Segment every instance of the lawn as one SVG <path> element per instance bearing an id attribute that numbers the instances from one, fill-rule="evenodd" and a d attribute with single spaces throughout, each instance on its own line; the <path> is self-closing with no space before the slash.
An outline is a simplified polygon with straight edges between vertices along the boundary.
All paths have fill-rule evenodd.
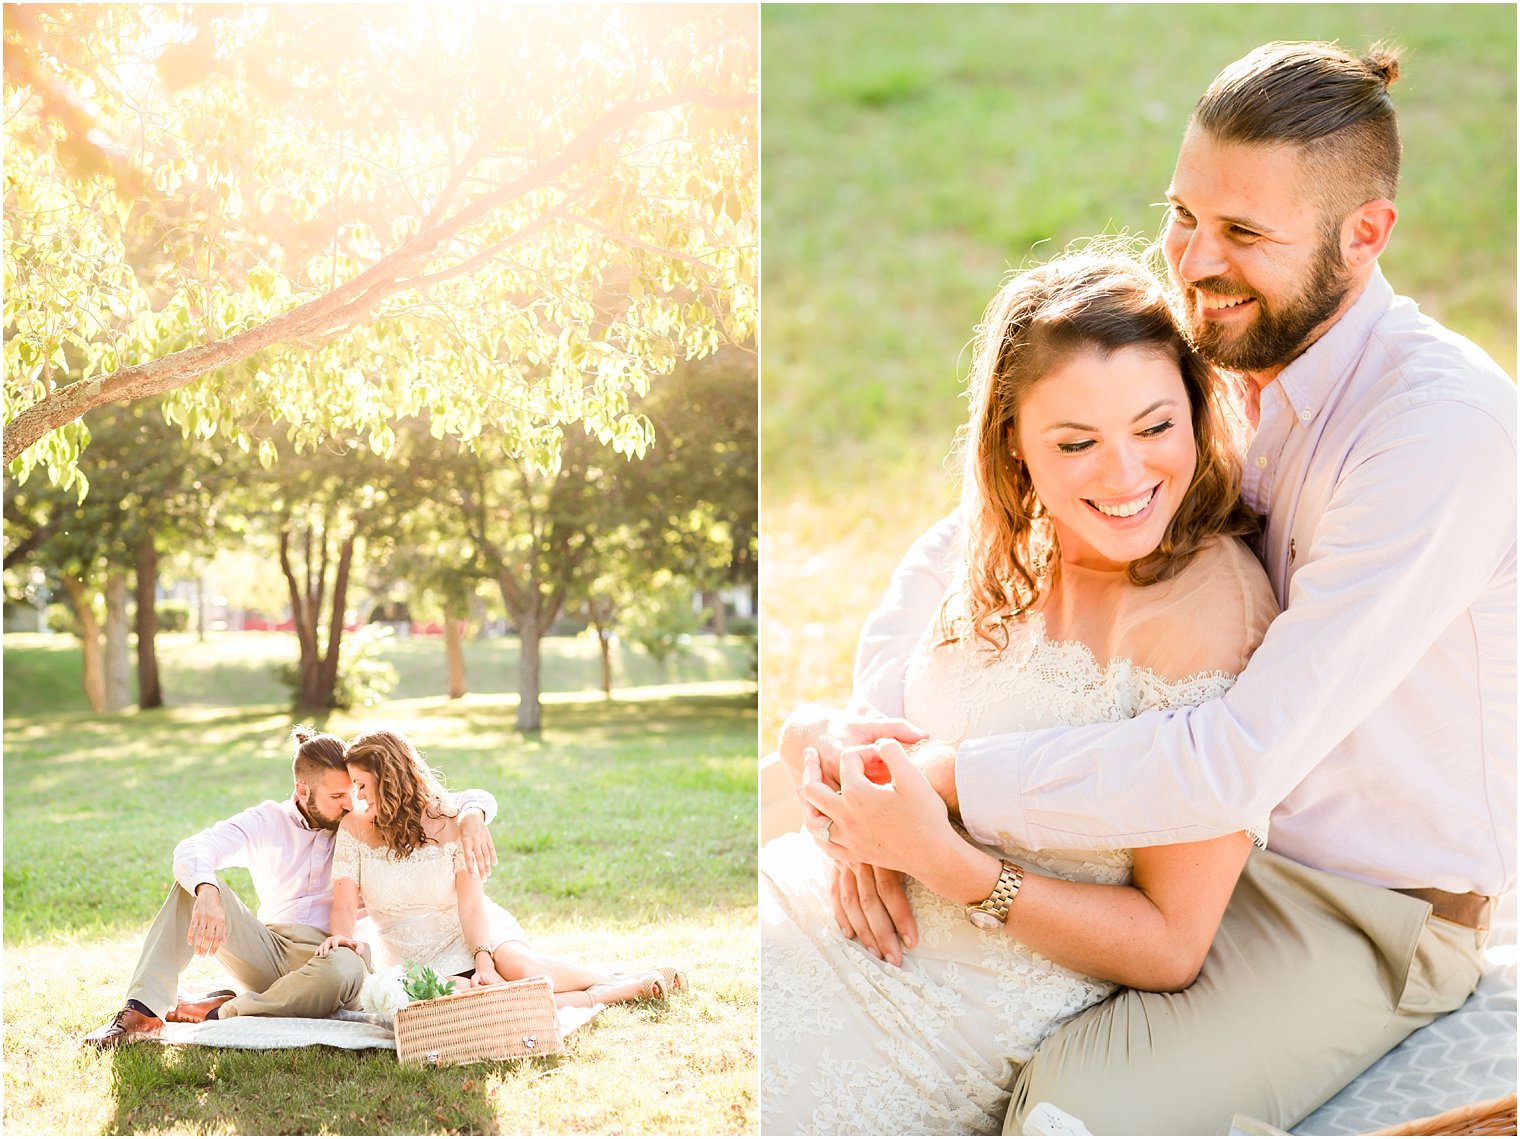
<path id="1" fill-rule="evenodd" d="M 1215 73 L 1256 45 L 1274 39 L 1333 39 L 1356 51 L 1383 36 L 1405 44 L 1404 75 L 1392 90 L 1406 147 L 1398 229 L 1382 264 L 1391 282 L 1434 316 L 1477 341 L 1513 374 L 1515 352 L 1515 9 L 1512 5 L 1024 4 L 1016 5 L 780 5 L 763 8 L 764 344 L 762 363 L 762 740 L 796 702 L 846 696 L 855 635 L 908 543 L 955 502 L 956 480 L 944 461 L 965 408 L 961 393 L 973 330 L 1003 276 L 1088 236 L 1123 230 L 1153 238 L 1187 113 Z"/>
<path id="2" fill-rule="evenodd" d="M 160 634 L 156 641 L 167 704 L 286 703 L 291 691 L 279 682 L 278 669 L 299 659 L 295 634 L 272 632 L 211 632 L 203 640 L 193 633 Z M 7 657 L 3 702 L 12 715 L 21 710 L 18 699 L 32 708 L 60 712 L 87 711 L 81 683 L 82 663 L 77 640 L 69 635 L 11 634 L 5 635 L 6 648 L 36 650 Z M 744 678 L 753 664 L 753 646 L 745 638 L 699 635 L 662 665 L 641 651 L 619 644 L 613 650 L 613 693 L 628 689 Z M 416 636 L 382 640 L 378 655 L 395 665 L 399 680 L 390 696 L 395 699 L 423 698 L 447 693 L 445 647 L 441 636 Z M 591 637 L 582 635 L 545 638 L 542 647 L 542 684 L 544 693 L 592 693 L 601 683 L 599 647 Z M 513 637 L 466 641 L 464 651 L 470 692 L 507 697 L 517 692 L 520 641 Z"/>
<path id="3" fill-rule="evenodd" d="M 755 1131 L 756 984 L 753 684 L 734 676 L 619 692 L 614 703 L 584 691 L 548 694 L 543 735 L 527 741 L 513 730 L 514 701 L 499 694 L 476 694 L 459 701 L 418 695 L 390 701 L 375 714 L 336 715 L 321 726 L 344 736 L 381 717 L 410 735 L 456 787 L 477 786 L 495 793 L 500 811 L 492 828 L 501 861 L 486 891 L 518 916 L 542 950 L 592 962 L 683 963 L 694 991 L 669 1002 L 610 1008 L 572 1036 L 562 1057 L 422 1072 L 400 1070 L 393 1054 L 312 1049 L 259 1052 L 139 1047 L 101 1056 L 78 1041 L 120 1006 L 141 935 L 170 884 L 169 854 L 176 840 L 249 803 L 289 794 L 288 712 L 280 703 L 192 704 L 111 718 L 49 709 L 66 653 L 29 637 L 5 639 L 5 1131 L 20 1134 L 741 1134 Z M 187 991 L 220 978 L 215 963 L 196 963 L 184 984 Z M 221 653 L 207 651 L 230 690 L 238 693 L 239 672 Z M 252 894 L 245 873 L 231 871 L 235 887 Z M 174 694 L 176 669 L 166 665 L 166 687 Z M 23 677 L 35 677 L 39 695 L 28 695 Z"/>

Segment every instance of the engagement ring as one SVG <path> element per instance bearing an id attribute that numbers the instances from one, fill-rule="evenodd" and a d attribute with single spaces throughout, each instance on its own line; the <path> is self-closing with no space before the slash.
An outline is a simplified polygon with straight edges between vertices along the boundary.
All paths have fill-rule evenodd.
<path id="1" fill-rule="evenodd" d="M 816 836 L 822 842 L 827 843 L 831 842 L 830 833 L 833 821 L 832 819 L 826 819 L 823 824 L 816 832 Z"/>

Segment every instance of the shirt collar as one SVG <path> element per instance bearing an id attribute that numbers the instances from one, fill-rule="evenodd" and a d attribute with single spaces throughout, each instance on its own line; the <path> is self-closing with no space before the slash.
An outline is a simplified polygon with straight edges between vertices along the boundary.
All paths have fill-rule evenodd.
<path id="1" fill-rule="evenodd" d="M 1343 316 L 1278 375 L 1277 384 L 1300 422 L 1310 423 L 1327 404 L 1331 395 L 1361 356 L 1374 328 L 1392 305 L 1395 294 L 1376 265 L 1361 294 Z"/>
<path id="2" fill-rule="evenodd" d="M 291 820 L 297 828 L 309 831 L 316 830 L 297 806 L 294 791 L 292 795 L 281 802 L 281 809 Z"/>

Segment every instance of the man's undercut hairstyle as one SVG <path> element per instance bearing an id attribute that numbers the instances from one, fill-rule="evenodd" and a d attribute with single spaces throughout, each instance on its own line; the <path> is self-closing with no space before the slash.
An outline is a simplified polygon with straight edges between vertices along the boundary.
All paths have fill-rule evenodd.
<path id="1" fill-rule="evenodd" d="M 291 731 L 291 739 L 294 745 L 294 754 L 292 764 L 294 781 L 312 783 L 328 771 L 338 771 L 348 775 L 344 755 L 346 743 L 336 736 L 318 732 L 309 726 L 297 725 Z"/>
<path id="2" fill-rule="evenodd" d="M 1347 214 L 1363 203 L 1378 198 L 1394 199 L 1398 187 L 1402 151 L 1396 115 L 1388 90 L 1400 74 L 1398 48 L 1377 44 L 1359 58 L 1330 43 L 1277 41 L 1259 47 L 1221 72 L 1197 103 L 1190 121 L 1221 142 L 1266 146 L 1290 144 L 1300 148 L 1306 161 L 1306 174 L 1314 201 L 1328 213 L 1325 225 L 1337 227 Z"/>

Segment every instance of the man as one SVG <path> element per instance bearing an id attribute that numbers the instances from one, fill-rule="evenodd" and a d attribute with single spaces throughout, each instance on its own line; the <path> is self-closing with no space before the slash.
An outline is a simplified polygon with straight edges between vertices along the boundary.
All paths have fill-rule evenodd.
<path id="1" fill-rule="evenodd" d="M 1269 849 L 1250 858 L 1198 983 L 1180 995 L 1125 991 L 1065 1026 L 1021 1072 L 1005 1129 L 1016 1134 L 1039 1103 L 1055 1104 L 1097 1133 L 1221 1133 L 1236 1110 L 1286 1128 L 1320 1105 L 1412 1030 L 1461 1005 L 1478 981 L 1492 900 L 1515 883 L 1515 387 L 1485 354 L 1394 295 L 1377 264 L 1395 226 L 1400 146 L 1388 89 L 1399 69 L 1387 51 L 1357 59 L 1328 44 L 1267 44 L 1224 70 L 1197 104 L 1178 155 L 1164 251 L 1192 337 L 1216 365 L 1245 375 L 1255 433 L 1245 462 L 1243 495 L 1267 520 L 1260 552 L 1283 610 L 1229 695 L 1201 706 L 1104 725 L 920 745 L 919 763 L 974 837 L 1004 846 L 1083 848 L 1189 842 L 1239 830 L 1272 809 Z M 953 517 L 920 539 L 862 634 L 854 699 L 889 716 L 901 715 L 903 664 L 945 592 L 957 529 Z M 843 923 L 889 956 L 914 936 L 897 879 L 868 870 L 839 876 Z M 1018 936 L 1017 899 L 1005 923 Z"/>
<path id="2" fill-rule="evenodd" d="M 267 800 L 178 843 L 173 854 L 175 885 L 149 931 L 122 1010 L 84 1040 L 103 1049 L 159 1037 L 165 1020 L 191 1023 L 242 1015 L 325 1017 L 357 999 L 367 974 L 367 961 L 348 948 L 320 958 L 313 956 L 330 931 L 332 844 L 340 821 L 350 808 L 350 786 L 342 739 L 297 727 L 293 763 L 294 793 L 286 801 Z M 457 796 L 467 862 L 473 872 L 487 875 L 496 858 L 487 825 L 495 812 L 495 799 L 484 791 L 466 791 Z M 195 954 L 216 956 L 249 991 L 240 994 L 220 993 L 201 1000 L 176 999 L 178 977 Z M 261 905 L 256 918 L 216 873 L 231 864 L 249 867 Z"/>

